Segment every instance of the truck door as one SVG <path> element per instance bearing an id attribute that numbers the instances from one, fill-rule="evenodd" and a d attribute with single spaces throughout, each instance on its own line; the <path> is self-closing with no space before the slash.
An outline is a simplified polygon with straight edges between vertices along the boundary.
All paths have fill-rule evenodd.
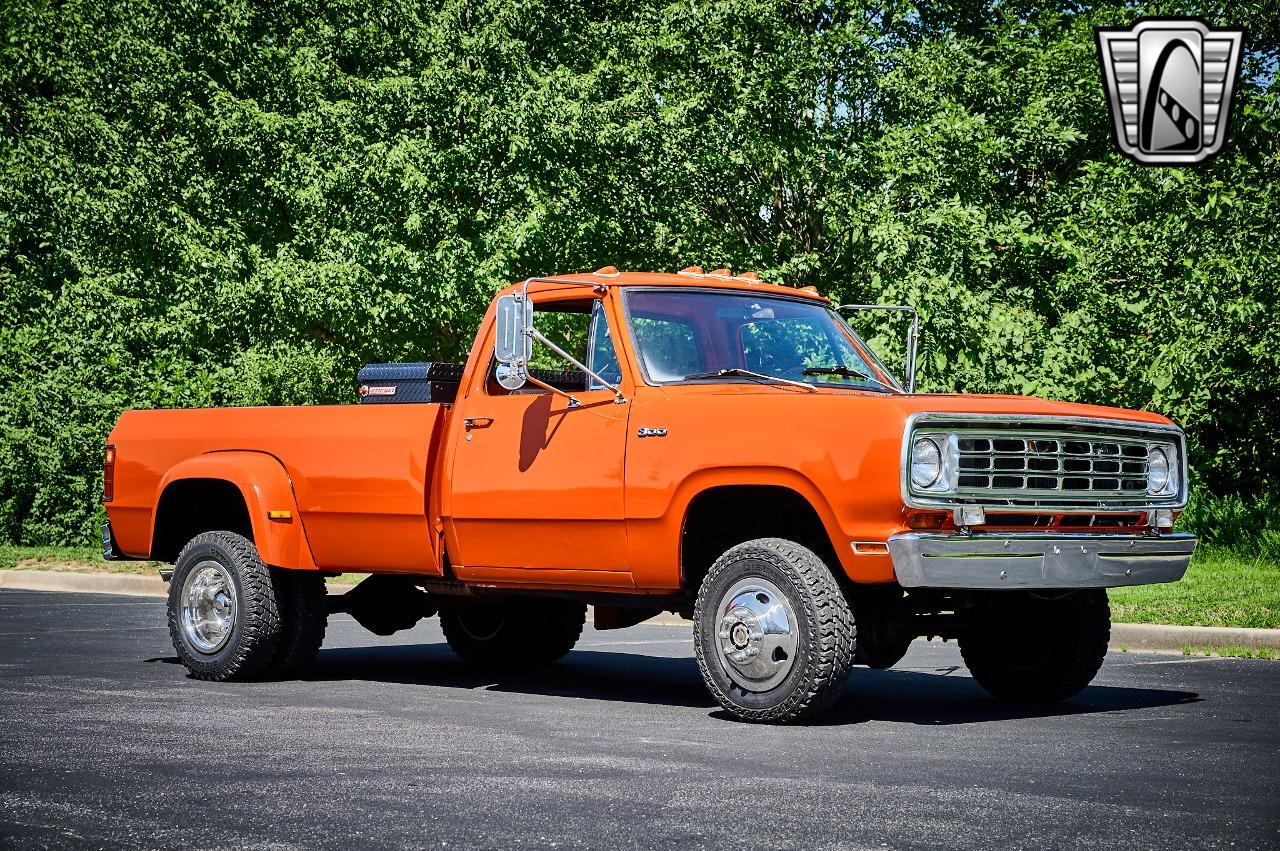
<path id="1" fill-rule="evenodd" d="M 483 344 L 488 365 L 483 376 L 475 377 L 455 416 L 462 416 L 467 427 L 456 431 L 450 478 L 450 510 L 457 552 L 450 553 L 460 577 L 474 579 L 489 577 L 528 581 L 572 582 L 572 576 L 538 576 L 535 571 L 591 571 L 582 584 L 631 587 L 623 509 L 623 466 L 629 404 L 618 404 L 614 393 L 536 343 L 532 374 L 577 398 L 576 408 L 566 397 L 529 384 L 516 391 L 503 390 L 494 379 L 492 329 Z M 548 300 L 554 293 L 534 297 L 537 328 L 606 379 L 616 383 L 622 379 L 606 309 L 600 299 Z"/>

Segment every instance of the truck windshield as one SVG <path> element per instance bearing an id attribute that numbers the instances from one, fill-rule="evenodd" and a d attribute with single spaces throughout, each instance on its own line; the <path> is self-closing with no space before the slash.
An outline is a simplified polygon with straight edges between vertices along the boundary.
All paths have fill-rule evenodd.
<path id="1" fill-rule="evenodd" d="M 766 376 L 824 386 L 843 386 L 877 390 L 899 389 L 868 347 L 838 315 L 821 303 L 762 294 L 697 290 L 633 289 L 626 291 L 625 302 L 632 333 L 646 378 L 656 384 L 690 381 L 757 381 Z M 758 373 L 756 379 L 743 373 Z"/>

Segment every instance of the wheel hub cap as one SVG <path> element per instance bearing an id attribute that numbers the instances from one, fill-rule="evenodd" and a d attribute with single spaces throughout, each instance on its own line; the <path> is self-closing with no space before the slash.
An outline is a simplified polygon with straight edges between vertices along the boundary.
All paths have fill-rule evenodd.
<path id="1" fill-rule="evenodd" d="M 236 614 L 236 598 L 235 587 L 227 568 L 217 562 L 210 560 L 199 563 L 186 577 L 181 594 L 181 619 L 184 635 L 194 648 L 206 654 L 216 653 L 227 643 L 234 629 Z"/>
<path id="2" fill-rule="evenodd" d="M 745 690 L 755 692 L 767 691 L 784 680 L 794 665 L 797 643 L 795 612 L 790 603 L 777 586 L 767 580 L 752 578 L 739 581 L 723 596 L 718 609 L 720 616 L 717 632 L 717 650 L 722 666 L 731 679 Z"/>

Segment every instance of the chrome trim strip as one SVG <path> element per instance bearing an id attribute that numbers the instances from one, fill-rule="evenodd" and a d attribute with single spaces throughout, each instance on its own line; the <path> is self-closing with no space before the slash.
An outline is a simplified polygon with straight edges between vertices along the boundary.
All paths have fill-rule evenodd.
<path id="1" fill-rule="evenodd" d="M 906 418 L 900 452 L 900 490 L 904 506 L 912 508 L 951 509 L 960 504 L 978 504 L 990 511 L 1009 513 L 1063 513 L 1138 512 L 1164 508 L 1179 510 L 1186 507 L 1188 496 L 1188 475 L 1185 433 L 1175 424 L 1143 423 L 1105 418 L 1025 414 L 1002 414 L 918 412 Z M 1180 473 L 1178 493 L 1169 497 L 1153 498 L 1144 492 L 1131 500 L 1064 496 L 1061 500 L 1051 500 L 1034 494 L 1026 497 L 1027 501 L 1035 500 L 1037 504 L 1010 504 L 1006 501 L 1019 498 L 1015 496 L 949 494 L 932 497 L 913 494 L 910 480 L 910 455 L 913 431 L 932 423 L 962 423 L 965 430 L 988 423 L 997 429 L 1003 426 L 1024 426 L 1051 429 L 1058 425 L 1169 436 L 1176 446 Z"/>
<path id="2" fill-rule="evenodd" d="M 1102 588 L 1177 581 L 1184 575 L 1198 540 L 1190 533 L 1150 536 L 1102 534 L 990 534 L 972 535 L 929 533 L 908 533 L 891 536 L 888 545 L 898 582 L 901 586 L 981 590 Z"/>

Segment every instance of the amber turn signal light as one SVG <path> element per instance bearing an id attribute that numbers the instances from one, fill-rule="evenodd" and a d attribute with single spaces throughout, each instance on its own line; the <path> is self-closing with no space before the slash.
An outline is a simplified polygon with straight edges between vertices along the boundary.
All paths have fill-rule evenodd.
<path id="1" fill-rule="evenodd" d="M 914 530 L 936 530 L 942 528 L 948 517 L 947 512 L 925 511 L 917 511 L 910 514 L 907 520 L 908 527 Z"/>

